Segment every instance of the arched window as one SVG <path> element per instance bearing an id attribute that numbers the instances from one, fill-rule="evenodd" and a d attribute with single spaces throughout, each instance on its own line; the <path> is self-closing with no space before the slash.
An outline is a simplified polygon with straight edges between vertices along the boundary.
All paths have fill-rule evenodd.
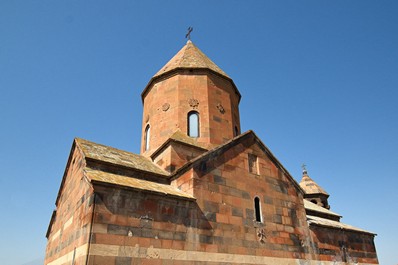
<path id="1" fill-rule="evenodd" d="M 195 112 L 189 112 L 188 115 L 188 126 L 187 130 L 188 132 L 188 136 L 193 137 L 199 137 L 199 113 Z"/>
<path id="2" fill-rule="evenodd" d="M 254 199 L 255 215 L 255 220 L 258 222 L 262 222 L 261 208 L 260 201 L 259 197 L 255 197 Z"/>
<path id="3" fill-rule="evenodd" d="M 145 150 L 146 152 L 149 148 L 150 138 L 150 127 L 151 126 L 147 125 L 145 131 L 144 139 L 145 143 Z"/>

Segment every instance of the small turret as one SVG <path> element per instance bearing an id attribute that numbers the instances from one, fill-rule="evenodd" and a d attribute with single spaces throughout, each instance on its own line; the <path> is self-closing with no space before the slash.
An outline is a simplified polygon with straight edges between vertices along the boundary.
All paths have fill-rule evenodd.
<path id="1" fill-rule="evenodd" d="M 328 200 L 329 194 L 312 179 L 309 176 L 307 172 L 306 166 L 303 164 L 302 169 L 303 167 L 302 177 L 301 181 L 299 185 L 303 189 L 305 193 L 304 198 L 311 202 L 327 209 L 331 209 L 328 203 Z"/>
<path id="2" fill-rule="evenodd" d="M 141 148 L 141 154 L 150 158 L 155 152 L 159 154 L 159 150 L 176 132 L 180 132 L 190 138 L 189 142 L 195 146 L 208 150 L 226 142 L 241 133 L 240 132 L 239 103 L 241 96 L 232 79 L 203 53 L 200 49 L 193 44 L 189 39 L 185 46 L 164 66 L 154 75 L 142 93 L 143 107 L 142 141 Z"/>

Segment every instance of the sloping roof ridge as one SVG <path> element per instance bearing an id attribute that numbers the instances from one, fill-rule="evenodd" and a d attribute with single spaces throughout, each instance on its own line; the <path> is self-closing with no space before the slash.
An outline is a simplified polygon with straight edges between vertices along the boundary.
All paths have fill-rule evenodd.
<path id="1" fill-rule="evenodd" d="M 186 163 L 172 174 L 171 179 L 176 178 L 178 175 L 183 173 L 190 169 L 193 165 L 199 162 L 203 159 L 212 154 L 224 148 L 232 147 L 235 143 L 237 143 L 239 139 L 242 139 L 248 136 L 248 135 L 253 132 L 250 130 L 240 135 L 239 135 L 223 144 L 220 145 L 200 155 Z"/>
<path id="2" fill-rule="evenodd" d="M 159 167 L 154 163 L 150 159 L 138 154 L 123 150 L 117 148 L 94 142 L 84 139 L 76 137 L 74 140 L 74 142 L 81 152 L 86 159 L 88 158 L 94 160 L 120 166 L 122 166 L 144 172 L 148 172 L 152 174 L 162 175 L 165 176 L 169 176 L 169 173 L 165 171 Z M 90 154 L 88 150 L 83 147 L 84 144 L 87 144 L 91 146 L 100 147 L 106 149 L 111 153 L 113 152 L 132 158 L 131 160 L 122 159 L 126 157 L 120 157 L 120 160 L 126 160 L 124 161 L 116 161 L 118 159 L 114 159 L 115 161 L 111 161 L 112 159 L 102 154 Z M 150 166 L 150 168 L 146 168 L 141 163 L 135 164 L 137 165 L 132 164 L 135 160 L 143 162 Z"/>
<path id="3" fill-rule="evenodd" d="M 262 148 L 265 153 L 269 154 L 273 161 L 286 175 L 292 182 L 297 189 L 303 194 L 304 194 L 304 190 L 300 187 L 299 183 L 294 179 L 290 173 L 276 157 L 271 151 L 261 140 L 254 132 L 252 132 L 254 135 L 257 142 Z"/>
<path id="4" fill-rule="evenodd" d="M 192 68 L 201 69 L 209 69 L 230 79 L 230 77 L 218 66 L 189 39 L 186 44 L 180 50 L 180 51 L 171 58 L 153 77 L 157 77 L 162 75 L 175 69 L 187 68 L 188 69 Z"/>
<path id="5" fill-rule="evenodd" d="M 130 177 L 118 174 L 119 173 L 103 172 L 105 171 L 89 168 L 84 169 L 85 174 L 91 183 L 100 183 L 102 184 L 119 186 L 136 190 L 140 190 L 145 191 L 152 192 L 160 194 L 164 196 L 171 196 L 183 198 L 191 200 L 196 200 L 193 196 L 172 186 L 168 184 L 160 183 L 148 180 Z"/>
<path id="6" fill-rule="evenodd" d="M 81 148 L 82 146 L 81 147 L 82 142 L 90 143 L 91 144 L 104 147 L 109 148 L 116 151 L 124 153 L 126 153 L 137 156 L 141 156 L 125 150 L 124 150 L 111 146 L 103 144 L 101 144 L 85 139 L 79 137 L 75 137 L 75 139 L 74 139 L 79 147 Z M 83 152 L 85 151 L 83 150 L 82 150 Z"/>
<path id="7" fill-rule="evenodd" d="M 197 69 L 204 70 L 208 71 L 228 80 L 232 84 L 234 89 L 240 101 L 241 95 L 231 77 L 230 77 L 216 64 L 191 41 L 190 40 L 151 78 L 141 94 L 142 102 L 149 89 L 154 82 L 154 81 L 168 76 L 176 73 L 180 70 L 185 69 Z"/>
<path id="8" fill-rule="evenodd" d="M 69 153 L 68 159 L 64 170 L 63 176 L 61 181 L 60 186 L 58 190 L 57 197 L 55 203 L 56 207 L 58 207 L 58 202 L 60 198 L 61 192 L 65 182 L 67 174 L 67 172 L 71 163 L 72 157 L 75 149 L 77 145 L 75 139 L 77 138 L 75 138 L 72 143 L 72 145 L 71 149 Z M 80 152 L 82 152 L 81 149 L 80 150 L 79 148 Z"/>
<path id="9" fill-rule="evenodd" d="M 176 130 L 169 138 L 152 153 L 151 156 L 152 159 L 158 155 L 160 151 L 170 144 L 170 142 L 175 142 L 183 144 L 183 145 L 192 147 L 206 151 L 208 150 L 207 148 L 194 140 L 190 137 L 185 134 L 183 134 L 180 130 Z"/>
<path id="10" fill-rule="evenodd" d="M 316 182 L 307 174 L 304 174 L 299 184 L 305 192 L 307 194 L 323 194 L 329 196 L 329 194 Z M 311 184 L 312 185 L 307 185 L 307 184 Z M 313 186 L 315 187 L 310 187 Z"/>
<path id="11" fill-rule="evenodd" d="M 298 191 L 299 190 L 303 195 L 305 193 L 297 182 L 284 167 L 270 150 L 259 138 L 252 130 L 248 131 L 239 135 L 223 144 L 216 147 L 206 152 L 192 160 L 187 163 L 172 174 L 171 179 L 173 179 L 177 177 L 191 168 L 191 167 L 212 154 L 223 150 L 224 149 L 228 149 L 232 147 L 236 144 L 241 140 L 251 136 L 253 137 L 255 142 L 259 145 L 264 152 L 269 155 L 271 159 L 287 176 L 292 182 Z"/>

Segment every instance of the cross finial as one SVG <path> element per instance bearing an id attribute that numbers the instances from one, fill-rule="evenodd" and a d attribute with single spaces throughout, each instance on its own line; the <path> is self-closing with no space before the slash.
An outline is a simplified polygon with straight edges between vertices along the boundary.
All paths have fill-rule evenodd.
<path id="1" fill-rule="evenodd" d="M 306 166 L 303 162 L 302 166 L 301 166 L 303 170 L 303 174 L 307 174 L 307 171 Z"/>
<path id="2" fill-rule="evenodd" d="M 189 26 L 191 27 L 188 27 L 187 31 L 188 29 L 188 31 L 185 37 L 186 39 L 187 37 L 189 41 L 191 38 L 191 36 L 190 35 L 193 30 L 193 27 Z"/>

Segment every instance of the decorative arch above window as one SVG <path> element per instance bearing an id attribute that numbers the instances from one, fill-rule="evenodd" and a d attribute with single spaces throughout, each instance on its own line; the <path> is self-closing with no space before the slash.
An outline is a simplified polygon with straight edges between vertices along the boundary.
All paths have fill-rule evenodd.
<path id="1" fill-rule="evenodd" d="M 149 150 L 150 138 L 150 125 L 148 124 L 145 129 L 144 140 L 145 144 L 144 149 L 145 147 L 145 151 Z"/>
<path id="2" fill-rule="evenodd" d="M 188 113 L 188 129 L 187 127 L 188 136 L 196 138 L 199 137 L 199 133 L 200 129 L 199 124 L 199 113 L 195 111 L 192 111 Z"/>

